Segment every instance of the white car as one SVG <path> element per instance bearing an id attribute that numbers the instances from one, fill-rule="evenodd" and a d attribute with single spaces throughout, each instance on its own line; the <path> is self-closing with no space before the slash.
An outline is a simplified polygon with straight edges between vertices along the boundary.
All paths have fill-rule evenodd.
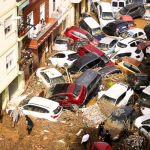
<path id="1" fill-rule="evenodd" d="M 58 65 L 60 67 L 64 67 L 64 65 L 68 65 L 69 66 L 76 60 L 79 55 L 79 54 L 73 51 L 62 51 L 64 52 L 59 52 L 55 54 L 51 57 L 49 59 L 54 66 Z"/>
<path id="2" fill-rule="evenodd" d="M 38 68 L 36 74 L 36 76 L 40 78 L 47 87 L 51 87 L 58 83 L 62 83 L 66 81 L 65 80 L 60 72 L 54 68 L 49 68 L 47 69 L 43 67 L 42 68 Z"/>
<path id="3" fill-rule="evenodd" d="M 123 50 L 125 48 L 135 47 L 136 45 L 142 42 L 141 40 L 132 38 L 130 37 L 126 38 L 121 40 L 117 43 L 114 51 L 116 52 L 120 50 Z"/>
<path id="4" fill-rule="evenodd" d="M 98 6 L 97 5 L 98 17 L 99 21 L 101 28 L 102 28 L 108 24 L 109 23 L 113 21 L 115 21 L 114 18 L 114 16 L 112 10 L 111 4 L 108 2 L 100 2 Z"/>
<path id="5" fill-rule="evenodd" d="M 133 28 L 135 29 L 131 29 L 127 31 L 130 37 L 138 39 L 141 39 L 146 40 L 147 38 L 146 34 L 143 29 L 139 28 Z"/>
<path id="6" fill-rule="evenodd" d="M 139 130 L 139 134 L 141 134 L 145 136 L 149 141 L 150 137 L 150 114 L 146 115 L 145 115 L 138 117 L 135 121 L 135 125 Z"/>
<path id="7" fill-rule="evenodd" d="M 102 38 L 96 46 L 98 48 L 106 54 L 108 54 L 106 55 L 110 54 L 114 52 L 115 45 L 122 39 L 121 37 L 109 36 L 110 37 L 106 37 Z"/>
<path id="8" fill-rule="evenodd" d="M 56 37 L 55 41 L 53 42 L 52 49 L 53 50 L 65 51 L 70 49 L 71 47 L 71 40 L 67 37 Z"/>
<path id="9" fill-rule="evenodd" d="M 131 47 L 129 48 L 125 48 L 122 50 L 118 51 L 114 53 L 110 56 L 110 60 L 114 63 L 115 63 L 115 61 L 119 59 L 125 57 L 123 56 L 127 56 L 135 59 L 141 62 L 144 58 L 144 53 L 142 52 L 143 51 L 136 47 Z"/>
<path id="10" fill-rule="evenodd" d="M 100 101 L 101 99 L 105 99 L 110 102 L 117 106 L 124 106 L 130 103 L 130 99 L 131 97 L 134 93 L 134 92 L 130 85 L 123 83 L 119 82 L 110 87 L 107 91 L 103 91 L 98 93 L 98 98 L 101 98 L 97 101 Z"/>
<path id="11" fill-rule="evenodd" d="M 42 118 L 47 119 L 51 121 L 57 121 L 57 119 L 61 114 L 63 108 L 59 104 L 59 103 L 45 98 L 39 97 L 33 97 L 29 100 L 25 100 L 21 101 L 19 105 L 18 104 L 19 111 L 20 109 L 22 113 L 26 115 L 30 115 L 38 118 Z M 11 108 L 12 109 L 7 108 L 6 111 L 9 115 L 10 113 L 13 109 Z"/>

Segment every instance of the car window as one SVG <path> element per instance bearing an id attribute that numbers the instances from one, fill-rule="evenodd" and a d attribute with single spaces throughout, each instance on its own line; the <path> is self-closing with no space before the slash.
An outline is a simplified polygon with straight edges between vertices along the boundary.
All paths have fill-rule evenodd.
<path id="1" fill-rule="evenodd" d="M 94 3 L 95 5 L 96 8 L 98 5 L 98 3 L 97 2 Z"/>
<path id="2" fill-rule="evenodd" d="M 119 2 L 119 7 L 124 7 L 124 2 Z"/>
<path id="3" fill-rule="evenodd" d="M 33 106 L 33 111 L 41 113 L 49 113 L 49 111 L 48 110 L 37 106 Z"/>
<path id="4" fill-rule="evenodd" d="M 142 124 L 150 124 L 150 119 L 147 120 L 142 122 Z"/>
<path id="5" fill-rule="evenodd" d="M 86 35 L 87 37 L 91 42 L 94 41 L 94 38 L 91 34 L 87 33 Z"/>
<path id="6" fill-rule="evenodd" d="M 116 104 L 118 104 L 122 101 L 120 100 L 123 100 L 124 96 L 125 98 L 126 92 L 125 92 L 117 99 Z"/>
<path id="7" fill-rule="evenodd" d="M 84 35 L 80 33 L 79 36 L 80 37 L 84 39 L 86 39 L 88 38 Z"/>
<path id="8" fill-rule="evenodd" d="M 27 105 L 23 107 L 25 110 L 33 111 L 33 105 Z"/>
<path id="9" fill-rule="evenodd" d="M 40 73 L 47 82 L 50 83 L 50 80 L 48 76 L 45 72 L 40 72 Z"/>
<path id="10" fill-rule="evenodd" d="M 87 63 L 88 68 L 91 68 L 95 66 L 95 64 L 93 60 L 92 63 L 91 61 L 88 65 Z"/>
<path id="11" fill-rule="evenodd" d="M 68 42 L 64 40 L 57 40 L 56 39 L 55 44 L 68 44 Z"/>
<path id="12" fill-rule="evenodd" d="M 79 71 L 83 72 L 87 70 L 88 69 L 90 69 L 87 65 L 85 66 Z"/>
<path id="13" fill-rule="evenodd" d="M 60 95 L 59 98 L 60 100 L 64 100 L 68 99 L 68 95 Z"/>
<path id="14" fill-rule="evenodd" d="M 94 144 L 93 150 L 98 150 Z"/>
<path id="15" fill-rule="evenodd" d="M 78 96 L 80 92 L 81 88 L 81 85 L 77 84 L 76 85 L 72 95 L 74 98 Z"/>
<path id="16" fill-rule="evenodd" d="M 140 41 L 136 41 L 136 44 L 142 43 Z"/>
<path id="17" fill-rule="evenodd" d="M 141 73 L 139 71 L 135 66 L 131 65 L 130 70 L 134 71 L 132 72 Z"/>
<path id="18" fill-rule="evenodd" d="M 97 59 L 94 61 L 95 65 L 99 64 L 101 60 L 99 59 Z"/>
<path id="19" fill-rule="evenodd" d="M 141 36 L 145 33 L 142 32 L 137 33 L 140 35 L 138 36 Z"/>
<path id="20" fill-rule="evenodd" d="M 130 44 L 131 47 L 135 47 L 136 45 L 136 43 L 134 42 Z"/>
<path id="21" fill-rule="evenodd" d="M 75 31 L 71 33 L 79 37 L 79 33 Z"/>
<path id="22" fill-rule="evenodd" d="M 125 48 L 127 47 L 127 45 L 120 42 L 118 42 L 117 45 L 118 47 Z"/>
<path id="23" fill-rule="evenodd" d="M 133 35 L 133 38 L 136 38 L 138 36 L 137 33 Z"/>
<path id="24" fill-rule="evenodd" d="M 125 56 L 129 56 L 130 58 L 131 54 L 132 53 L 120 53 L 122 54 L 118 54 L 113 58 L 116 59 L 121 58 Z"/>
<path id="25" fill-rule="evenodd" d="M 60 53 L 55 55 L 54 54 L 53 58 L 65 58 L 65 54 Z"/>
<path id="26" fill-rule="evenodd" d="M 131 65 L 131 64 L 124 62 L 123 64 L 126 68 L 130 69 Z"/>
<path id="27" fill-rule="evenodd" d="M 117 42 L 117 40 L 113 40 L 110 44 L 109 47 L 112 48 Z"/>
<path id="28" fill-rule="evenodd" d="M 83 52 L 84 54 L 88 54 L 90 52 L 84 51 Z"/>
<path id="29" fill-rule="evenodd" d="M 138 8 L 139 7 L 135 8 L 134 8 L 129 11 L 129 13 L 131 13 L 135 12 Z"/>
<path id="30" fill-rule="evenodd" d="M 117 7 L 117 2 L 112 2 L 112 6 L 115 7 Z"/>

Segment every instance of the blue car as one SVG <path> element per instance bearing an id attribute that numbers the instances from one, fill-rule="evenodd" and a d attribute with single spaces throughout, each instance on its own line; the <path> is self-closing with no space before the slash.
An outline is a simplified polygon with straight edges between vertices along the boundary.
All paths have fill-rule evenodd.
<path id="1" fill-rule="evenodd" d="M 116 20 L 118 21 L 114 21 L 109 23 L 105 26 L 103 28 L 103 32 L 108 35 L 115 36 L 113 35 L 117 36 L 117 35 L 126 31 L 130 29 L 130 28 L 127 22 L 120 20 Z"/>
<path id="2" fill-rule="evenodd" d="M 92 17 L 87 17 L 83 19 L 79 22 L 80 29 L 81 28 L 87 31 L 95 38 L 99 41 L 103 38 L 105 37 L 105 35 L 100 27 L 101 26 L 97 23 L 96 19 L 95 21 Z"/>

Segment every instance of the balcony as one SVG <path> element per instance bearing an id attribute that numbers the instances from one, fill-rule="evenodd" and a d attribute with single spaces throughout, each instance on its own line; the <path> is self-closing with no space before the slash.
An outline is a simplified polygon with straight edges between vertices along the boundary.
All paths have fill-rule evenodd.
<path id="1" fill-rule="evenodd" d="M 16 6 L 18 6 L 23 5 L 21 4 L 26 5 L 21 7 L 25 7 L 28 3 L 29 5 L 29 0 L 16 0 Z M 25 4 L 23 4 L 23 3 L 24 3 Z"/>
<path id="2" fill-rule="evenodd" d="M 28 23 L 24 23 L 22 22 L 18 27 L 18 36 L 17 41 L 22 41 L 22 39 L 28 35 L 30 30 L 30 29 L 34 26 Z"/>
<path id="3" fill-rule="evenodd" d="M 32 51 L 31 50 L 27 50 L 23 49 L 22 51 L 21 49 L 21 59 L 18 60 L 19 68 L 20 71 L 23 71 L 31 64 L 33 59 L 34 59 L 34 55 Z"/>
<path id="4" fill-rule="evenodd" d="M 45 29 L 42 29 L 40 24 L 38 24 L 34 27 L 36 27 L 36 37 L 33 37 L 33 31 L 31 31 L 26 41 L 26 46 L 28 46 L 28 48 L 35 49 L 37 49 L 45 40 L 45 39 L 49 37 L 49 36 L 58 25 L 58 23 L 57 19 L 53 18 L 49 18 L 49 19 L 45 27 L 43 28 Z"/>

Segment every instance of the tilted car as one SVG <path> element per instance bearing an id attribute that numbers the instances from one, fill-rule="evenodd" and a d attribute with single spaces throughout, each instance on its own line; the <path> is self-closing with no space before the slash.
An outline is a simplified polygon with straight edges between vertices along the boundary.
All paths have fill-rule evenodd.
<path id="1" fill-rule="evenodd" d="M 128 23 L 121 20 L 117 20 L 112 22 L 111 22 L 107 24 L 107 25 L 103 27 L 103 32 L 108 35 L 115 36 L 119 36 L 119 34 L 121 34 L 127 31 L 128 29 L 129 31 L 129 27 Z"/>
<path id="2" fill-rule="evenodd" d="M 132 94 L 133 96 L 134 92 L 130 85 L 128 84 L 123 83 L 119 82 L 110 87 L 107 91 L 103 91 L 98 93 L 99 100 L 98 101 L 102 100 L 103 99 L 107 100 L 107 101 L 112 103 L 113 105 L 120 106 L 124 106 L 129 104 L 132 102 L 130 101 Z"/>
<path id="3" fill-rule="evenodd" d="M 50 57 L 49 59 L 54 66 L 58 65 L 60 67 L 64 67 L 64 65 L 70 66 L 77 58 L 77 57 L 80 55 L 73 51 L 68 51 L 70 50 L 67 51 L 59 52 Z"/>
<path id="4" fill-rule="evenodd" d="M 129 125 L 132 125 L 134 120 L 136 119 L 137 115 L 137 114 L 134 108 L 127 106 L 122 106 L 120 107 L 113 112 L 111 116 L 109 116 L 105 122 L 104 128 L 109 129 L 109 131 L 111 134 L 112 140 L 115 141 L 121 138 L 125 132 L 126 131 L 130 128 L 132 127 Z"/>
<path id="5" fill-rule="evenodd" d="M 77 40 L 78 39 L 86 39 L 91 43 L 89 44 L 96 45 L 97 45 L 99 41 L 96 39 L 88 32 L 87 31 L 76 26 L 72 26 L 72 27 L 65 29 L 67 30 L 63 33 L 67 36 L 68 36 L 74 40 L 75 43 Z"/>
<path id="6" fill-rule="evenodd" d="M 57 120 L 61 114 L 62 110 L 62 107 L 59 105 L 60 104 L 51 100 L 46 99 L 41 97 L 33 97 L 30 99 L 26 100 L 26 99 L 20 102 L 18 106 L 18 107 L 22 113 L 26 115 L 30 115 L 34 117 L 40 118 L 47 119 L 51 121 L 57 121 Z M 10 113 L 13 109 L 11 109 L 7 108 L 6 110 L 9 115 Z"/>
<path id="7" fill-rule="evenodd" d="M 87 70 L 88 69 L 93 69 L 99 67 L 104 67 L 105 65 L 104 61 L 103 60 L 99 55 L 94 52 L 90 52 L 92 53 L 89 53 L 83 56 L 77 58 L 77 60 L 68 68 L 68 72 L 71 72 L 69 73 L 74 74 L 78 72 L 83 72 Z"/>
<path id="8" fill-rule="evenodd" d="M 48 93 L 46 97 L 51 100 L 58 102 L 59 104 L 65 108 L 77 107 L 81 107 L 83 106 L 86 99 L 87 91 L 86 87 L 85 86 L 81 84 L 79 85 L 80 84 L 70 83 L 66 83 L 62 84 L 57 84 L 54 88 L 51 94 Z M 50 96 L 50 97 L 47 96 L 51 95 Z"/>
<path id="9" fill-rule="evenodd" d="M 129 4 L 124 7 L 123 8 L 119 10 L 120 11 L 115 14 L 115 18 L 118 19 L 123 15 L 128 15 L 132 16 L 133 19 L 137 18 L 141 18 L 145 13 L 145 9 L 143 4 L 136 3 L 132 4 Z"/>
<path id="10" fill-rule="evenodd" d="M 58 83 L 64 83 L 65 81 L 65 80 L 60 72 L 54 68 L 50 68 L 46 69 L 45 67 L 40 67 L 42 68 L 38 68 L 36 72 L 36 76 L 42 80 L 44 84 L 48 87 L 51 87 L 57 84 Z"/>

